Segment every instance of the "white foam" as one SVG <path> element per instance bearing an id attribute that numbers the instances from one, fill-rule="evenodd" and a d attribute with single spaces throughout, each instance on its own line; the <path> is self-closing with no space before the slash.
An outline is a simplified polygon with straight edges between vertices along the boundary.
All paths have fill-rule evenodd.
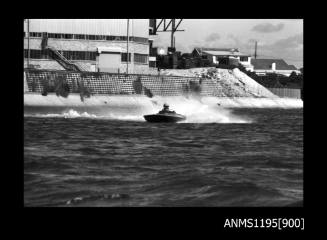
<path id="1" fill-rule="evenodd" d="M 156 109 L 155 107 L 156 112 L 160 110 L 165 102 L 166 103 L 169 104 L 172 110 L 176 111 L 178 113 L 186 116 L 186 121 L 183 123 L 251 123 L 251 120 L 246 118 L 234 115 L 230 110 L 223 107 L 217 105 L 217 103 L 213 104 L 207 104 L 201 101 L 201 99 L 197 98 L 172 97 L 171 97 L 155 97 L 154 100 L 156 103 Z"/>
<path id="2" fill-rule="evenodd" d="M 69 109 L 71 110 L 65 111 L 59 114 L 55 113 L 39 114 L 32 115 L 30 114 L 26 114 L 26 116 L 44 117 L 47 118 L 47 117 L 52 118 L 52 117 L 63 118 L 96 118 L 97 116 L 93 114 L 90 114 L 86 112 L 81 112 L 81 113 L 73 109 Z"/>
<path id="3" fill-rule="evenodd" d="M 194 98 L 180 96 L 172 97 L 165 97 L 157 96 L 150 98 L 143 96 L 93 96 L 82 103 L 77 95 L 72 94 L 66 99 L 52 95 L 45 96 L 33 94 L 30 102 L 30 95 L 25 93 L 24 100 L 25 107 L 34 107 L 34 109 L 43 109 L 32 116 L 41 117 L 85 118 L 106 119 L 113 119 L 127 121 L 145 121 L 143 115 L 156 113 L 161 110 L 164 103 L 168 103 L 171 109 L 187 117 L 186 123 L 250 123 L 253 121 L 243 116 L 237 116 L 228 108 L 303 108 L 303 101 L 300 99 L 269 98 L 229 98 L 225 97 L 221 98 L 213 97 L 192 97 Z M 62 112 L 55 112 L 53 111 L 57 108 L 62 109 Z M 23 113 L 28 114 L 27 110 Z"/>
<path id="4" fill-rule="evenodd" d="M 139 121 L 143 122 L 144 120 L 143 115 L 131 115 L 115 114 L 110 114 L 107 116 L 101 116 L 103 117 L 99 116 L 102 118 L 105 118 L 118 120 L 127 121 Z"/>
<path id="5" fill-rule="evenodd" d="M 151 98 L 138 99 L 134 102 L 135 106 L 126 107 L 120 106 L 121 102 L 118 106 L 106 106 L 98 107 L 94 110 L 92 106 L 88 107 L 89 111 L 80 111 L 77 107 L 73 107 L 68 110 L 64 110 L 60 113 L 51 113 L 52 107 L 47 108 L 47 113 L 31 115 L 27 114 L 24 116 L 69 118 L 84 118 L 107 119 L 112 119 L 126 121 L 145 121 L 143 115 L 156 113 L 162 109 L 164 103 L 168 103 L 173 111 L 174 109 L 177 113 L 185 115 L 187 119 L 184 123 L 249 123 L 252 121 L 232 114 L 231 110 L 219 106 L 215 103 L 207 104 L 202 102 L 201 99 L 180 97 L 156 97 L 149 99 Z M 92 112 L 96 109 L 96 113 Z"/>

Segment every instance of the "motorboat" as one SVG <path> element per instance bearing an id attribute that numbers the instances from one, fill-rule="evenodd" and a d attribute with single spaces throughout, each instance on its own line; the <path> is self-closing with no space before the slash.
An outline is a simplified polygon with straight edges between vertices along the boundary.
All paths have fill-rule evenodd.
<path id="1" fill-rule="evenodd" d="M 178 114 L 174 111 L 169 110 L 169 106 L 166 104 L 164 104 L 164 108 L 156 114 L 144 115 L 145 120 L 149 122 L 177 122 L 185 120 L 186 118 L 184 115 Z"/>

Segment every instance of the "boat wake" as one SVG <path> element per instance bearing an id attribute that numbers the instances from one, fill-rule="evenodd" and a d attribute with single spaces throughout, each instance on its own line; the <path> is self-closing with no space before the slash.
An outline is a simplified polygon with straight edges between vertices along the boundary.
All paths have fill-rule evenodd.
<path id="1" fill-rule="evenodd" d="M 70 110 L 62 112 L 63 113 L 56 113 L 38 114 L 25 114 L 25 116 L 33 117 L 56 118 L 97 118 L 97 116 L 93 114 L 88 114 L 90 113 L 84 112 L 80 113 L 80 112 L 73 110 L 75 109 L 70 109 Z"/>
<path id="2" fill-rule="evenodd" d="M 154 100 L 155 104 L 161 108 L 164 103 L 168 103 L 171 107 L 173 111 L 174 110 L 178 113 L 186 116 L 186 120 L 180 123 L 252 123 L 252 120 L 246 117 L 233 114 L 231 109 L 228 109 L 218 105 L 216 102 L 211 104 L 204 103 L 198 98 L 176 98 L 178 97 L 170 98 L 161 98 Z"/>
<path id="3" fill-rule="evenodd" d="M 29 117 L 50 118 L 66 118 L 70 119 L 75 118 L 80 118 L 99 119 L 110 120 L 135 121 L 144 121 L 143 117 L 142 116 L 130 115 L 117 114 L 109 113 L 104 115 L 100 114 L 94 114 L 73 109 L 68 109 L 70 110 L 66 110 L 61 113 L 44 113 L 28 114 L 24 114 L 24 117 Z"/>
<path id="4" fill-rule="evenodd" d="M 150 114 L 154 114 L 161 110 L 164 103 L 169 104 L 172 110 L 177 111 L 175 112 L 186 116 L 186 120 L 179 123 L 250 123 L 253 121 L 243 116 L 238 116 L 232 113 L 232 110 L 220 106 L 216 103 L 209 104 L 201 102 L 201 99 L 178 97 L 155 97 L 150 99 L 144 100 L 145 102 L 140 101 L 134 105 L 128 108 L 110 107 L 105 107 L 94 109 L 91 107 L 85 110 L 72 107 L 69 109 L 65 109 L 59 112 L 53 112 L 51 108 L 48 108 L 42 112 L 34 113 L 25 113 L 24 117 L 64 118 L 85 118 L 98 119 L 111 120 L 132 121 L 145 122 L 144 115 Z"/>

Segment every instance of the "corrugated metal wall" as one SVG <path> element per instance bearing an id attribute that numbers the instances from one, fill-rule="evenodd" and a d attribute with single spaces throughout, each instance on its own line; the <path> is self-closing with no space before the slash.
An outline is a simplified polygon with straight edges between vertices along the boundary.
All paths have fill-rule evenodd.
<path id="1" fill-rule="evenodd" d="M 78 34 L 102 35 L 127 36 L 127 19 L 30 19 L 30 32 L 44 32 L 55 33 Z M 148 38 L 149 36 L 149 19 L 130 19 L 130 36 L 134 36 Z M 24 25 L 24 31 L 27 32 L 27 22 Z"/>
<path id="2" fill-rule="evenodd" d="M 282 88 L 268 88 L 270 91 L 280 97 L 289 98 L 295 98 L 300 99 L 301 97 L 301 90 L 299 89 Z"/>

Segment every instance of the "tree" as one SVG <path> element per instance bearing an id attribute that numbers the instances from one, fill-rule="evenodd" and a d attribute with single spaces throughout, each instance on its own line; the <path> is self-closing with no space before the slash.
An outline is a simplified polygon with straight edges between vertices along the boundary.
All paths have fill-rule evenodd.
<path id="1" fill-rule="evenodd" d="M 292 78 L 296 77 L 297 75 L 298 74 L 294 71 L 293 70 L 289 77 Z"/>
<path id="2" fill-rule="evenodd" d="M 290 75 L 289 77 L 289 81 L 293 83 L 297 83 L 298 81 L 298 74 L 297 76 L 296 72 L 293 71 Z"/>

